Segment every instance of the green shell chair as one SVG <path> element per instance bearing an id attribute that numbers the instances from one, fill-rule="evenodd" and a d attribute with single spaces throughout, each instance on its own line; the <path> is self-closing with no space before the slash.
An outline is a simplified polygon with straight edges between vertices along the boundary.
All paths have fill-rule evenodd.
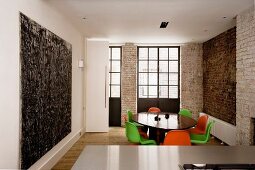
<path id="1" fill-rule="evenodd" d="M 179 115 L 187 116 L 188 117 L 192 118 L 192 112 L 190 110 L 186 109 L 182 109 L 179 111 Z"/>
<path id="2" fill-rule="evenodd" d="M 133 121 L 133 113 L 129 110 L 127 110 L 127 119 L 128 117 L 127 121 L 132 123 L 136 126 L 138 127 L 142 127 L 144 126 L 140 124 Z"/>
<path id="3" fill-rule="evenodd" d="M 201 135 L 202 134 L 190 134 L 191 143 L 200 144 L 206 144 L 210 139 L 210 134 L 212 127 L 213 126 L 215 122 L 214 121 L 210 121 L 212 122 L 209 122 L 206 129 L 206 133 Z"/>
<path id="4" fill-rule="evenodd" d="M 156 145 L 156 142 L 153 140 L 148 139 L 144 138 L 140 135 L 136 125 L 135 125 L 132 123 L 127 121 L 125 124 L 126 132 L 126 136 L 130 142 L 135 143 L 139 143 L 143 145 Z"/>

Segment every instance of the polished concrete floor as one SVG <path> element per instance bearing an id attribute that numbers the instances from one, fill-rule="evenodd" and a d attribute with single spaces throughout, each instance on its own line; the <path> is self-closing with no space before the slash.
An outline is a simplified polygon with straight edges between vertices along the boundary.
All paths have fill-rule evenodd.
<path id="1" fill-rule="evenodd" d="M 65 170 L 67 169 L 71 169 L 75 162 L 86 145 L 133 145 L 127 141 L 125 134 L 125 129 L 121 127 L 111 127 L 109 133 L 85 133 L 72 147 L 60 160 L 60 161 L 52 168 L 56 170 L 59 169 Z M 214 138 L 213 138 L 206 144 L 209 145 L 221 145 L 221 143 L 218 139 Z"/>

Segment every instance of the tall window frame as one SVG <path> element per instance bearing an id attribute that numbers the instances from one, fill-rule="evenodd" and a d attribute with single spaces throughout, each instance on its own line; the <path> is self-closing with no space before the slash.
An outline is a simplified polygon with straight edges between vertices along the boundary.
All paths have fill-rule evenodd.
<path id="1" fill-rule="evenodd" d="M 161 99 L 159 98 L 172 99 L 180 99 L 180 46 L 138 46 L 137 55 L 138 60 L 137 67 L 137 92 L 138 90 L 137 97 L 140 98 L 154 98 Z M 162 55 L 164 50 L 166 55 L 167 53 L 167 57 Z M 162 79 L 163 75 L 167 75 L 167 79 L 165 78 Z M 167 70 L 162 66 L 167 64 Z M 147 69 L 142 69 L 147 63 Z M 152 82 L 149 78 L 154 77 Z M 146 74 L 148 78 L 144 78 L 145 77 Z M 167 93 L 162 91 L 166 91 L 167 88 Z M 145 53 L 147 49 L 147 55 Z M 153 68 L 155 69 L 150 69 Z"/>
<path id="2" fill-rule="evenodd" d="M 109 46 L 109 97 L 112 98 L 120 98 L 121 96 L 121 75 L 122 57 L 122 47 L 120 46 Z M 119 50 L 119 53 L 115 52 L 112 51 Z M 119 64 L 118 69 L 116 66 Z"/>

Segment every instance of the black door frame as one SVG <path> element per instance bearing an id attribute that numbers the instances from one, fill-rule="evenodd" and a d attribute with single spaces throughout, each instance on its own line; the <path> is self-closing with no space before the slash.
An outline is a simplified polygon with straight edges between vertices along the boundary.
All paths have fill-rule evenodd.
<path id="1" fill-rule="evenodd" d="M 120 48 L 120 73 L 119 71 L 120 75 L 120 85 L 119 83 L 120 89 L 120 97 L 111 97 L 111 91 L 112 89 L 111 82 L 109 82 L 109 88 L 110 86 L 109 90 L 109 126 L 121 126 L 121 76 L 122 60 L 122 46 L 109 46 L 110 52 L 110 56 L 109 61 L 111 64 L 112 66 L 112 48 Z M 110 114 L 111 114 L 110 110 L 113 109 L 118 109 L 116 108 L 120 108 L 119 111 L 119 116 L 117 117 L 112 117 Z M 111 68 L 109 69 L 110 77 L 110 81 L 111 79 L 111 73 L 118 73 L 116 72 L 111 72 Z M 115 101 L 115 104 L 119 104 L 119 106 L 115 107 L 110 104 L 114 104 Z M 116 115 L 117 114 L 113 115 L 116 116 Z"/>

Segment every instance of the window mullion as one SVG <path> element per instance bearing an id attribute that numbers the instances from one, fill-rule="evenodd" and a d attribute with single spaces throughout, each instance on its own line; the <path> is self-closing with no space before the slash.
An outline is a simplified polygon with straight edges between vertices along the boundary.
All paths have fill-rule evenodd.
<path id="1" fill-rule="evenodd" d="M 157 65 L 157 81 L 158 79 L 157 86 L 157 97 L 159 100 L 159 48 L 157 48 L 157 60 L 158 58 Z"/>
<path id="2" fill-rule="evenodd" d="M 168 88 L 167 86 L 168 92 L 168 100 L 170 98 L 169 89 L 169 79 L 170 81 L 169 75 L 170 77 L 169 70 L 169 65 L 170 67 L 169 58 L 169 47 L 168 49 Z"/>
<path id="3" fill-rule="evenodd" d="M 111 84 L 112 76 L 112 72 L 111 74 L 112 68 L 112 48 L 110 48 L 110 69 L 109 67 L 110 71 L 110 76 L 109 74 L 110 78 L 110 93 L 109 91 L 110 95 L 109 95 L 111 98 L 111 94 L 112 84 L 111 86 L 112 82 Z"/>
<path id="4" fill-rule="evenodd" d="M 150 70 L 149 61 L 150 61 L 149 57 L 150 53 L 149 52 L 149 48 L 147 48 L 147 67 L 148 65 L 147 69 L 148 67 L 147 79 L 148 77 L 147 82 L 147 98 L 149 98 L 150 94 L 149 90 L 150 90 L 149 78 L 151 77 L 149 77 L 150 73 L 149 75 L 150 71 L 149 68 Z"/>

